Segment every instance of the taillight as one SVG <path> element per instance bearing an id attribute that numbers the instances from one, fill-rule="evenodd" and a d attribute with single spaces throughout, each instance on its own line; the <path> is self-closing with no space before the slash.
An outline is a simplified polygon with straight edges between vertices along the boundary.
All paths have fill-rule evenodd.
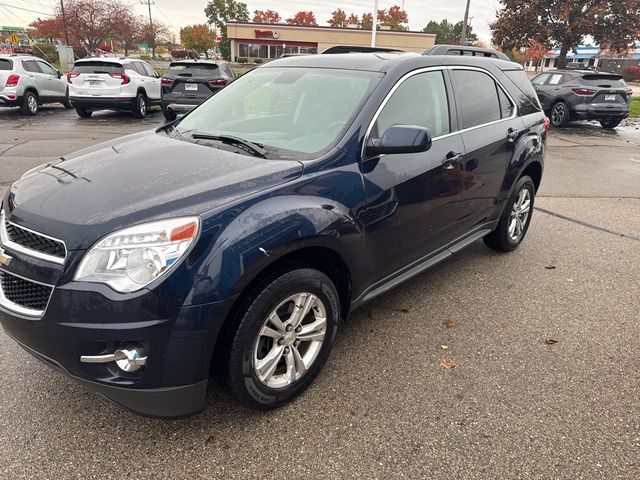
<path id="1" fill-rule="evenodd" d="M 209 84 L 213 87 L 227 86 L 228 81 L 227 79 L 215 79 L 217 80 L 213 80 L 209 81 Z"/>
<path id="2" fill-rule="evenodd" d="M 72 71 L 67 74 L 67 80 L 71 85 L 73 79 L 79 76 L 80 75 L 79 72 Z"/>
<path id="3" fill-rule="evenodd" d="M 633 91 L 634 90 L 630 89 L 626 91 L 627 101 L 629 101 L 633 95 Z"/>
<path id="4" fill-rule="evenodd" d="M 573 88 L 572 91 L 576 94 L 580 96 L 591 96 L 595 95 L 596 91 L 591 89 L 581 88 Z"/>
<path id="5" fill-rule="evenodd" d="M 162 77 L 161 80 L 161 85 L 166 86 L 170 86 L 172 85 L 174 80 L 164 77 Z"/>
<path id="6" fill-rule="evenodd" d="M 544 121 L 544 132 L 546 133 L 550 130 L 551 124 L 549 117 L 545 116 Z"/>
<path id="7" fill-rule="evenodd" d="M 18 74 L 12 74 L 8 76 L 8 77 L 5 84 L 6 87 L 15 87 L 17 86 L 20 79 L 20 75 Z"/>
<path id="8" fill-rule="evenodd" d="M 130 78 L 127 74 L 121 73 L 111 73 L 110 76 L 114 78 L 117 78 L 121 80 L 121 85 L 124 85 L 130 83 Z"/>

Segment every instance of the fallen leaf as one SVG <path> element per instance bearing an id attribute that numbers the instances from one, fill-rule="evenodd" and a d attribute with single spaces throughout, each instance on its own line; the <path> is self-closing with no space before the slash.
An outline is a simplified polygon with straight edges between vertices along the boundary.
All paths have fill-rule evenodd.
<path id="1" fill-rule="evenodd" d="M 409 313 L 409 310 L 405 308 L 404 308 L 400 310 L 402 313 Z"/>
<path id="2" fill-rule="evenodd" d="M 441 366 L 447 369 L 452 369 L 456 367 L 456 363 L 453 360 L 449 359 L 442 359 L 440 363 Z"/>
<path id="3" fill-rule="evenodd" d="M 552 345 L 558 343 L 558 342 L 555 338 L 551 337 L 547 337 L 545 340 L 545 343 L 549 345 Z"/>
<path id="4" fill-rule="evenodd" d="M 351 407 L 347 407 L 345 410 L 346 415 L 349 416 L 355 416 L 356 414 L 356 413 Z"/>
<path id="5" fill-rule="evenodd" d="M 231 448 L 230 445 L 226 444 L 225 444 L 221 447 L 226 450 Z"/>
<path id="6" fill-rule="evenodd" d="M 444 345 L 444 344 L 439 347 L 443 350 L 448 350 L 449 346 L 448 348 L 448 345 Z"/>
<path id="7" fill-rule="evenodd" d="M 567 281 L 570 282 L 574 282 L 574 279 L 570 278 L 567 278 Z"/>
<path id="8" fill-rule="evenodd" d="M 214 437 L 212 436 L 208 436 L 206 440 L 205 441 L 206 445 L 207 444 L 211 443 L 214 439 Z"/>
<path id="9" fill-rule="evenodd" d="M 456 328 L 458 327 L 458 323 L 454 320 L 447 320 L 442 324 L 446 327 L 445 328 L 451 329 Z"/>
<path id="10" fill-rule="evenodd" d="M 556 266 L 552 265 L 548 266 L 545 266 L 545 269 L 549 270 L 553 270 L 556 269 Z"/>

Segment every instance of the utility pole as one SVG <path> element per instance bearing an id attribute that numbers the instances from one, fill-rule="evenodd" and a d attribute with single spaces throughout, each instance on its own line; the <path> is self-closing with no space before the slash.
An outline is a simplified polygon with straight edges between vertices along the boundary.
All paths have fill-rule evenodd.
<path id="1" fill-rule="evenodd" d="M 141 1 L 142 6 L 143 5 L 147 5 L 148 7 L 149 22 L 150 30 L 150 34 L 152 53 L 152 58 L 155 59 L 155 34 L 153 26 L 151 9 L 151 5 L 155 4 L 156 3 L 152 0 L 145 0 Z"/>
<path id="2" fill-rule="evenodd" d="M 371 47 L 374 48 L 376 47 L 376 43 L 377 23 L 378 1 L 379 0 L 374 0 L 374 6 L 373 17 L 372 28 Z"/>
<path id="3" fill-rule="evenodd" d="M 66 18 L 65 13 L 63 0 L 60 0 L 61 11 L 63 19 L 63 23 L 65 36 L 65 44 L 69 46 L 68 32 Z"/>
<path id="4" fill-rule="evenodd" d="M 464 18 L 461 35 L 460 44 L 460 45 L 465 46 L 467 37 L 468 25 L 470 2 L 472 0 L 467 0 L 465 13 Z"/>

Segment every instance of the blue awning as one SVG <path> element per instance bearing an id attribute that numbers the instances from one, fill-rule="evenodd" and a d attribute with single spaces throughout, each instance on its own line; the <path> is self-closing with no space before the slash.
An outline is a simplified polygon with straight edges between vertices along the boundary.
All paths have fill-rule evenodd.
<path id="1" fill-rule="evenodd" d="M 568 58 L 575 59 L 594 59 L 598 56 L 595 54 L 575 54 L 573 55 L 568 55 Z"/>

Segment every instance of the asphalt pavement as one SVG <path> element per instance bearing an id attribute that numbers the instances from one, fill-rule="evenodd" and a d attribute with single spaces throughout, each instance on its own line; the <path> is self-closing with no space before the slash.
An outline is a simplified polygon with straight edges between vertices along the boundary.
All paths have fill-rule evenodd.
<path id="1" fill-rule="evenodd" d="M 143 418 L 116 407 L 33 359 L 0 331 L 0 479 L 101 479 L 132 478 L 175 479 L 325 478 L 338 479 L 639 479 L 640 475 L 640 125 L 629 123 L 612 133 L 590 123 L 580 123 L 550 136 L 544 178 L 531 228 L 522 248 L 508 255 L 492 252 L 479 241 L 453 258 L 356 311 L 341 328 L 332 356 L 310 390 L 289 406 L 263 414 L 247 410 L 212 386 L 206 410 L 191 418 L 174 421 Z M 142 122 L 122 113 L 100 113 L 89 119 L 78 119 L 73 111 L 51 106 L 38 117 L 23 117 L 16 111 L 0 110 L 0 185 L 6 187 L 27 170 L 47 160 L 97 142 L 159 125 L 163 116 L 156 112 Z"/>

